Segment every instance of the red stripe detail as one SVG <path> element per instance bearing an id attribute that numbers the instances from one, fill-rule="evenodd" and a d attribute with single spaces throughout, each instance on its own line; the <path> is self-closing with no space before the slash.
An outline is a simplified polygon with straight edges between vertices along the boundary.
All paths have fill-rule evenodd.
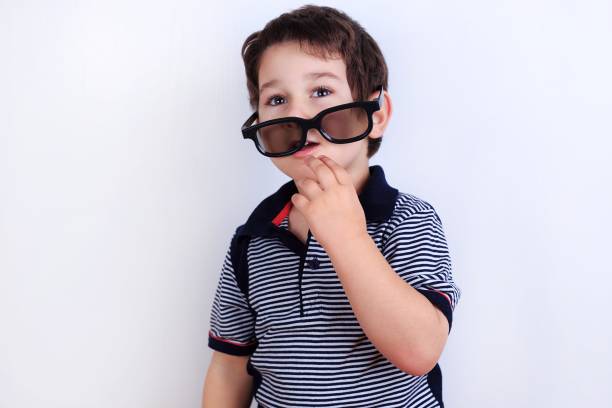
<path id="1" fill-rule="evenodd" d="M 430 289 L 433 290 L 445 296 L 447 299 L 450 305 L 452 306 L 452 303 L 450 297 L 445 293 L 435 289 Z"/>
<path id="2" fill-rule="evenodd" d="M 242 343 L 229 340 L 219 337 L 213 334 L 212 331 L 209 331 L 209 336 L 210 336 L 219 341 L 239 346 L 247 346 L 255 343 L 255 341 L 254 341 L 247 343 Z"/>
<path id="3" fill-rule="evenodd" d="M 281 223 L 281 222 L 289 213 L 292 207 L 292 202 L 288 201 L 283 208 L 275 217 L 272 222 L 277 226 Z"/>

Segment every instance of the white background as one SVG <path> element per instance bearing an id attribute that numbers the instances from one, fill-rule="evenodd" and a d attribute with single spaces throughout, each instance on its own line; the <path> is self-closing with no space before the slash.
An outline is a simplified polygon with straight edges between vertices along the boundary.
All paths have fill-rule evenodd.
<path id="1" fill-rule="evenodd" d="M 42 407 L 197 407 L 211 352 L 207 345 L 210 309 L 223 258 L 234 228 L 244 222 L 256 204 L 288 180 L 240 134 L 239 127 L 250 113 L 240 48 L 245 37 L 273 18 L 303 4 L 298 2 L 110 1 L 0 1 L 0 408 Z M 462 290 L 449 340 L 441 359 L 444 399 L 448 407 L 565 407 L 608 406 L 611 402 L 610 305 L 612 82 L 612 7 L 609 1 L 392 1 L 330 2 L 360 22 L 374 36 L 387 58 L 394 111 L 382 145 L 370 164 L 382 164 L 391 185 L 429 201 L 441 215 L 452 257 L 454 278 Z"/>

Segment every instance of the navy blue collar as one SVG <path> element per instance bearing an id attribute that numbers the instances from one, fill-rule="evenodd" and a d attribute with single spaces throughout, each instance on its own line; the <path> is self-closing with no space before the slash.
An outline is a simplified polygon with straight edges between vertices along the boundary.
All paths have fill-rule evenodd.
<path id="1" fill-rule="evenodd" d="M 398 190 L 387 183 L 383 169 L 380 165 L 371 165 L 369 169 L 369 176 L 361 192 L 358 196 L 366 218 L 366 222 L 382 222 L 388 220 L 393 212 L 398 194 Z M 270 236 L 274 234 L 275 227 L 273 220 L 290 200 L 292 195 L 299 192 L 292 178 L 280 187 L 277 191 L 263 200 L 253 211 L 246 222 L 238 230 L 238 235 L 265 236 Z"/>

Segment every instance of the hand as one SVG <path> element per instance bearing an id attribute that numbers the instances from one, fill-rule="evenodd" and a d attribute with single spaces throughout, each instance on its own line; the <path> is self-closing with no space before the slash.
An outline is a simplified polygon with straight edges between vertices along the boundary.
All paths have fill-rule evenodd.
<path id="1" fill-rule="evenodd" d="M 307 164 L 316 176 L 316 180 L 308 178 L 295 181 L 299 192 L 290 197 L 293 205 L 305 218 L 312 234 L 325 249 L 336 242 L 344 242 L 367 235 L 365 215 L 350 175 L 346 170 L 330 158 L 322 155 L 318 157 L 309 156 L 305 159 Z"/>

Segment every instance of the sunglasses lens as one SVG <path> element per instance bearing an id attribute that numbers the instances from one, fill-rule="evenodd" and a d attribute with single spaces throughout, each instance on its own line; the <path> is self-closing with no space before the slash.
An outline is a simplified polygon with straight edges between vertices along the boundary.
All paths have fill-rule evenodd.
<path id="1" fill-rule="evenodd" d="M 367 111 L 360 107 L 354 107 L 329 113 L 323 117 L 321 125 L 322 129 L 330 136 L 334 139 L 350 139 L 361 135 L 368 130 L 368 118 Z"/>
<path id="2" fill-rule="evenodd" d="M 291 150 L 299 145 L 302 135 L 302 130 L 299 124 L 294 122 L 287 122 L 264 126 L 264 127 L 257 129 L 257 141 L 262 150 L 267 153 L 283 153 Z"/>

